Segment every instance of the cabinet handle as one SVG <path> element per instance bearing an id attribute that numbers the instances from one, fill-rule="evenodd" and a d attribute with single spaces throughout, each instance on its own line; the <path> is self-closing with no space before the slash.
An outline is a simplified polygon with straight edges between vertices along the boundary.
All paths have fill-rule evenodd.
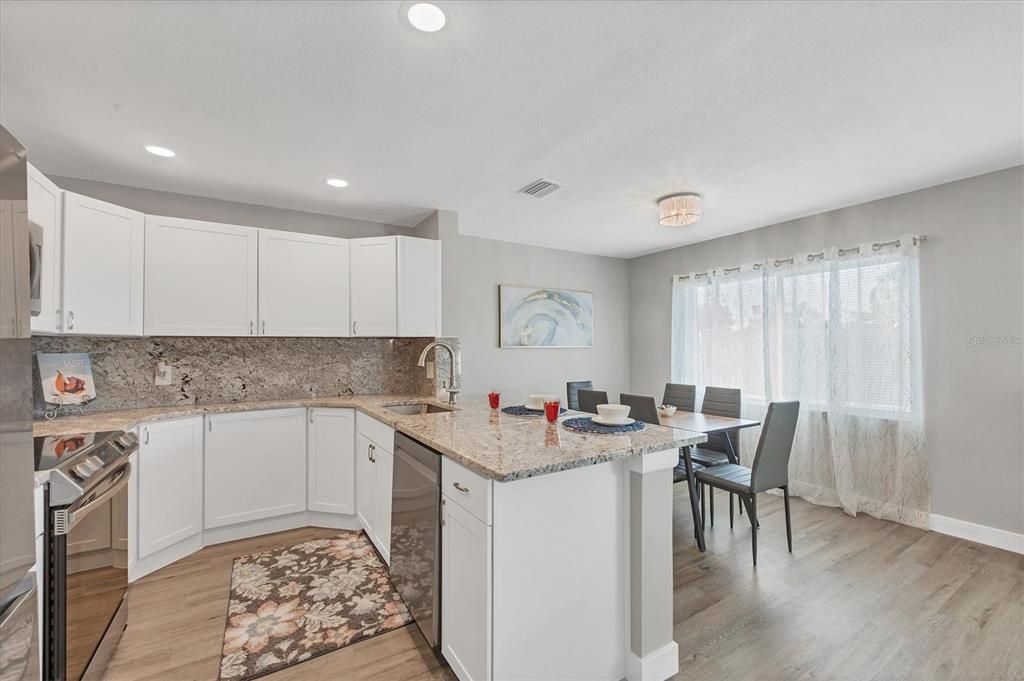
<path id="1" fill-rule="evenodd" d="M 453 487 L 460 492 L 468 494 L 470 492 L 469 488 L 459 483 L 458 481 L 453 482 Z"/>
<path id="2" fill-rule="evenodd" d="M 352 322 L 352 334 L 354 337 L 357 333 L 356 328 L 357 330 L 357 323 L 354 319 Z"/>
<path id="3" fill-rule="evenodd" d="M 69 330 L 74 330 L 74 312 L 69 310 L 67 314 L 68 315 L 67 328 Z"/>
<path id="4" fill-rule="evenodd" d="M 250 335 L 254 335 L 254 322 L 252 319 L 250 322 Z"/>
<path id="5" fill-rule="evenodd" d="M 207 417 L 208 431 L 208 432 L 212 432 L 212 423 L 213 425 L 212 417 Z"/>
<path id="6" fill-rule="evenodd" d="M 446 524 L 446 518 L 445 520 L 446 512 L 446 503 L 443 495 L 440 501 L 441 510 L 440 517 L 440 524 L 443 528 Z"/>
<path id="7" fill-rule="evenodd" d="M 150 435 L 148 427 L 144 429 L 144 444 L 149 444 L 150 439 Z"/>
<path id="8" fill-rule="evenodd" d="M 261 326 L 261 332 L 264 336 L 266 333 L 266 321 L 262 319 Z"/>
<path id="9" fill-rule="evenodd" d="M 309 412 L 309 422 L 312 423 L 314 422 L 314 413 L 312 409 L 310 409 Z"/>
<path id="10" fill-rule="evenodd" d="M 369 446 L 369 449 L 370 461 L 374 463 L 376 462 L 375 456 L 372 455 L 375 451 L 375 446 L 372 442 Z"/>

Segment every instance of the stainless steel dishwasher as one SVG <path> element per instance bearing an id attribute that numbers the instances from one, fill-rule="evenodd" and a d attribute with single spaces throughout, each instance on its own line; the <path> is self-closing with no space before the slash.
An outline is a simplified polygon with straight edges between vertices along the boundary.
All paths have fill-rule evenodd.
<path id="1" fill-rule="evenodd" d="M 440 505 L 441 454 L 400 433 L 395 432 L 390 565 L 391 579 L 410 611 L 430 647 L 437 647 L 440 642 L 441 599 L 440 562 L 441 554 Z"/>

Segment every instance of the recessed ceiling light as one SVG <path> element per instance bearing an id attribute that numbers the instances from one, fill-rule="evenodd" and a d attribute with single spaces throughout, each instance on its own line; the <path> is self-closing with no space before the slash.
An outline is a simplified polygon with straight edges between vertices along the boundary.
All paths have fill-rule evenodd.
<path id="1" fill-rule="evenodd" d="M 176 155 L 174 151 L 164 147 L 153 145 L 146 145 L 144 150 L 154 155 L 167 158 L 173 157 Z"/>
<path id="2" fill-rule="evenodd" d="M 349 183 L 342 179 L 335 178 L 331 178 L 326 180 L 326 184 L 332 187 L 341 188 L 347 187 Z"/>
<path id="3" fill-rule="evenodd" d="M 426 32 L 435 32 L 441 30 L 445 25 L 446 21 L 446 17 L 443 11 L 435 5 L 428 3 L 416 3 L 409 8 L 407 16 L 412 26 L 421 31 Z"/>

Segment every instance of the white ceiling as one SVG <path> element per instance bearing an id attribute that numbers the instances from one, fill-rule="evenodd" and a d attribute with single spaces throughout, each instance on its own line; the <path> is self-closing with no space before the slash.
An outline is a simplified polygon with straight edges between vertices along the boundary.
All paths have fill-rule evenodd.
<path id="1" fill-rule="evenodd" d="M 439 34 L 418 33 L 403 20 L 404 2 L 110 2 L 29 3 L 4 0 L 0 14 L 0 120 L 29 147 L 30 158 L 47 173 L 413 226 L 436 207 L 458 211 L 463 233 L 621 257 L 630 257 L 1024 163 L 1022 132 L 1022 3 L 444 2 L 449 24 Z M 655 198 L 683 190 L 705 196 L 705 218 L 695 226 L 668 229 L 657 224 Z M 516 189 L 541 176 L 566 185 L 544 200 L 517 195 Z M 145 143 L 171 147 L 179 156 L 163 160 L 142 152 Z M 347 178 L 349 189 L 330 189 L 324 178 Z"/>

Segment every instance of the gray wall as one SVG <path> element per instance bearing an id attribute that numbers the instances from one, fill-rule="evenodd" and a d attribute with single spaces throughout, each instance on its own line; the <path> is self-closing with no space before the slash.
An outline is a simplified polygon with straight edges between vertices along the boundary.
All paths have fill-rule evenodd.
<path id="1" fill-rule="evenodd" d="M 60 176 L 49 177 L 63 189 L 113 203 L 148 214 L 192 219 L 346 238 L 369 237 L 395 234 L 418 235 L 409 228 L 348 218 L 193 196 Z"/>
<path id="2" fill-rule="evenodd" d="M 926 432 L 934 513 L 1015 532 L 1024 532 L 1024 467 L 1022 419 L 1024 412 L 1024 349 L 1020 342 L 1024 304 L 1024 252 L 1021 245 L 1024 228 L 1024 166 L 998 172 L 630 260 L 630 385 L 635 392 L 659 394 L 670 373 L 671 275 L 831 247 L 889 238 L 905 233 L 927 234 L 921 257 L 922 322 L 925 384 Z M 971 336 L 1011 336 L 1010 342 L 988 346 L 971 343 Z"/>
<path id="3" fill-rule="evenodd" d="M 448 211 L 440 211 L 419 226 L 425 237 L 435 232 L 442 242 L 443 274 L 443 333 L 448 336 L 457 336 L 461 343 L 463 388 L 466 393 L 480 395 L 493 389 L 501 391 L 506 405 L 531 393 L 548 392 L 565 397 L 565 381 L 589 379 L 615 396 L 628 386 L 628 262 L 620 259 L 586 255 L 459 235 L 457 215 Z M 502 349 L 498 347 L 498 287 L 500 283 L 535 285 L 593 291 L 594 298 L 594 347 L 587 349 Z"/>

